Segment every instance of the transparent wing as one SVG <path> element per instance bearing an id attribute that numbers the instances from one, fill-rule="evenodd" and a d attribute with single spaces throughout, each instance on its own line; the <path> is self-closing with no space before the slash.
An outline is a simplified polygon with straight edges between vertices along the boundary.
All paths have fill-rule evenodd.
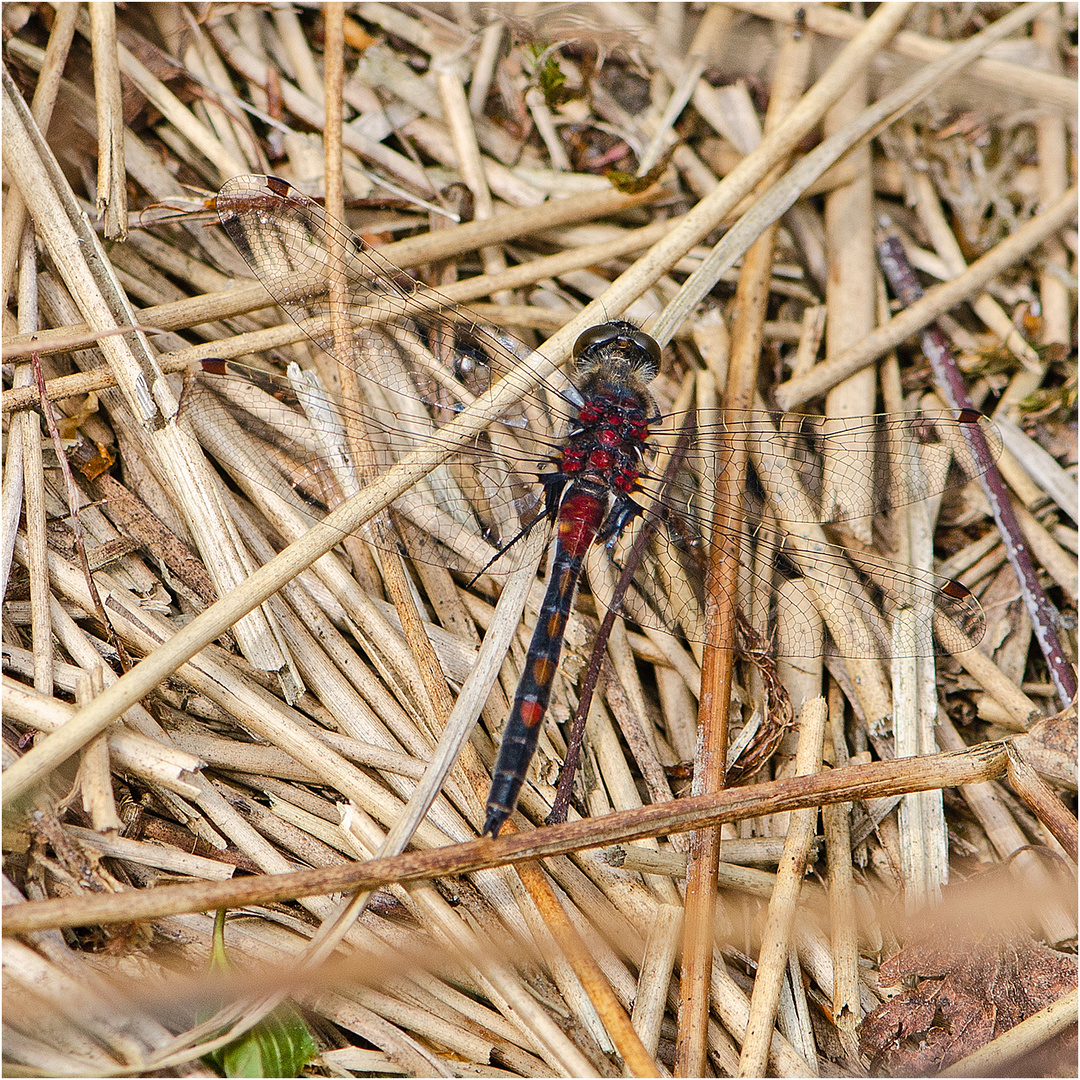
<path id="1" fill-rule="evenodd" d="M 357 234 L 327 215 L 320 205 L 278 178 L 258 174 L 229 179 L 215 199 L 221 224 L 254 273 L 278 303 L 318 345 L 356 373 L 395 392 L 418 393 L 427 404 L 453 414 L 527 360 L 528 349 L 510 337 L 481 326 L 460 307 L 420 283 L 385 258 Z M 575 397 L 573 386 L 567 381 L 551 392 Z M 401 351 L 408 355 L 404 374 Z"/>
<path id="2" fill-rule="evenodd" d="M 261 488 L 311 520 L 420 445 L 440 440 L 440 427 L 496 380 L 527 365 L 529 350 L 506 335 L 487 330 L 432 290 L 425 289 L 290 185 L 273 177 L 251 176 L 229 180 L 215 202 L 223 226 L 269 293 L 317 345 L 359 376 L 358 397 L 343 402 L 301 372 L 257 371 L 235 363 L 207 362 L 202 387 L 185 389 L 185 410 L 203 443 L 254 497 Z M 665 517 L 624 607 L 634 620 L 701 640 L 700 568 L 715 501 L 710 480 L 738 447 L 757 463 L 742 498 L 748 532 L 739 552 L 757 597 L 759 629 L 785 631 L 785 651 L 797 656 L 818 653 L 813 625 L 823 609 L 834 648 L 847 656 L 929 655 L 981 637 L 981 608 L 963 587 L 867 553 L 858 557 L 820 537 L 812 541 L 757 528 L 765 505 L 780 523 L 835 523 L 845 519 L 829 492 L 858 485 L 869 492 L 868 514 L 882 513 L 967 482 L 985 467 L 970 447 L 970 431 L 980 428 L 993 456 L 1001 449 L 994 426 L 976 413 L 866 416 L 840 422 L 813 416 L 746 414 L 717 423 L 698 423 L 676 478 L 665 485 L 660 464 L 676 444 L 685 416 L 670 413 L 651 424 L 649 442 L 657 464 L 643 474 L 633 498 L 644 507 L 659 499 Z M 492 573 L 508 572 L 517 565 L 517 536 L 545 513 L 545 491 L 536 476 L 547 471 L 580 400 L 570 381 L 536 385 L 517 405 L 394 505 L 400 539 L 385 540 L 414 557 L 474 574 L 489 564 Z M 906 639 L 893 640 L 893 613 L 906 605 L 923 613 Z M 363 458 L 353 461 L 351 429 L 363 431 Z"/>

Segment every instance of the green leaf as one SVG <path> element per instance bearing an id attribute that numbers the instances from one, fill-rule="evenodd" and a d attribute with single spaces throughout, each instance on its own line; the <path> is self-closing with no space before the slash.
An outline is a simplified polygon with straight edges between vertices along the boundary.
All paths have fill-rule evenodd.
<path id="1" fill-rule="evenodd" d="M 543 94 L 547 106 L 556 111 L 564 104 L 580 94 L 570 91 L 566 86 L 566 77 L 559 65 L 557 48 L 546 49 L 544 45 L 537 43 L 530 47 L 533 61 L 537 66 L 534 76 L 536 82 Z"/>
<path id="2" fill-rule="evenodd" d="M 220 909 L 216 911 L 212 940 L 212 950 L 210 960 L 210 971 L 226 971 L 230 966 L 225 947 L 224 938 L 224 930 L 226 914 L 226 909 Z"/>
<path id="3" fill-rule="evenodd" d="M 296 1009 L 287 1002 L 283 1002 L 253 1029 L 216 1053 L 208 1056 L 210 1064 L 227 1077 L 297 1077 L 318 1052 L 305 1021 Z"/>
<path id="4" fill-rule="evenodd" d="M 306 1065 L 317 1056 L 318 1049 L 303 1018 L 294 1006 L 284 1000 L 267 1016 L 253 1028 L 225 1046 L 203 1056 L 202 1061 L 224 1077 L 298 1077 Z M 231 965 L 226 952 L 224 940 L 225 910 L 219 910 L 215 915 L 210 970 L 227 970 Z M 204 1022 L 208 1017 L 200 1017 L 200 1022 Z"/>
<path id="5" fill-rule="evenodd" d="M 675 148 L 670 148 L 652 168 L 645 174 L 639 177 L 619 170 L 611 169 L 606 171 L 605 176 L 616 189 L 625 194 L 636 194 L 646 190 L 658 181 L 667 168 Z"/>

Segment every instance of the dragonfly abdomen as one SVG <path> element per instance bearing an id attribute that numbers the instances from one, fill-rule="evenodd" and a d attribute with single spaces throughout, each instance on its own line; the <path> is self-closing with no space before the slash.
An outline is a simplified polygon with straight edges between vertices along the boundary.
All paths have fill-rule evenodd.
<path id="1" fill-rule="evenodd" d="M 548 586 L 533 634 L 511 712 L 502 739 L 486 807 L 487 815 L 483 833 L 495 837 L 515 805 L 538 742 L 541 725 L 547 709 L 553 682 L 561 654 L 565 628 L 581 573 L 585 555 L 596 537 L 604 518 L 604 504 L 598 496 L 575 484 L 559 506 L 558 539 Z"/>

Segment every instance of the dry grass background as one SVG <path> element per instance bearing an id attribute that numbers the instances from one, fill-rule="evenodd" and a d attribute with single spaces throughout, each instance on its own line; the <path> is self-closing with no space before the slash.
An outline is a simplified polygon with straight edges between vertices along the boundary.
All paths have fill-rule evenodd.
<path id="1" fill-rule="evenodd" d="M 314 1035 L 316 1075 L 811 1075 L 956 1071 L 1067 1075 L 1075 1063 L 1075 1001 L 1076 717 L 1068 711 L 1076 612 L 1076 10 L 1052 5 L 886 5 L 870 19 L 819 5 L 294 5 L 43 5 L 5 4 L 3 280 L 4 286 L 4 1064 L 13 1075 L 210 1074 L 200 1056 L 263 1021 L 263 1049 L 297 1040 L 279 1008 L 289 998 Z M 220 474 L 172 416 L 193 363 L 208 356 L 321 363 L 227 242 L 206 200 L 233 174 L 269 171 L 316 197 L 401 266 L 562 362 L 581 327 L 624 312 L 667 342 L 660 395 L 705 410 L 719 392 L 728 404 L 855 414 L 936 406 L 922 329 L 934 318 L 958 357 L 972 403 L 993 415 L 1004 444 L 999 463 L 1022 535 L 1004 543 L 977 482 L 947 492 L 921 559 L 976 591 L 989 619 L 981 649 L 919 666 L 744 658 L 619 626 L 609 642 L 570 823 L 477 841 L 491 765 L 542 590 L 535 571 L 513 576 L 500 596 L 414 560 L 403 577 L 344 536 L 433 468 L 438 453 L 380 475 L 321 527 L 243 478 L 212 434 Z M 520 809 L 534 826 L 546 815 L 597 619 L 587 595 L 573 624 L 549 722 Z M 889 216 L 928 294 L 901 316 L 890 306 L 872 254 L 880 216 Z M 1008 549 L 1029 548 L 1036 578 L 1060 612 L 1057 662 L 1030 616 Z M 762 718 L 771 758 L 742 786 L 722 791 L 726 744 Z M 842 542 L 908 563 L 920 558 L 906 510 Z M 988 57 L 947 72 L 960 49 L 1014 20 Z M 228 970 L 207 974 L 217 908 L 227 909 Z M 37 410 L 36 367 L 52 399 L 48 425 Z M 683 777 L 672 767 L 698 754 L 695 797 Z M 797 721 L 781 732 L 775 684 Z M 100 335 L 133 322 L 156 333 Z M 52 432 L 73 464 L 65 478 Z"/>

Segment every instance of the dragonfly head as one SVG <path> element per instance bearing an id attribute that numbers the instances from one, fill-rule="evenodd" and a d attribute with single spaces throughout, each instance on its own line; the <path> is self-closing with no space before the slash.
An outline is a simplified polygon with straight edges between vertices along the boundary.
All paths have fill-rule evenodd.
<path id="1" fill-rule="evenodd" d="M 658 373 L 661 355 L 660 346 L 654 339 L 632 323 L 622 320 L 614 320 L 588 328 L 579 337 L 574 346 L 573 353 L 579 378 L 587 379 L 599 372 L 608 371 L 616 378 L 643 387 L 652 381 Z"/>

